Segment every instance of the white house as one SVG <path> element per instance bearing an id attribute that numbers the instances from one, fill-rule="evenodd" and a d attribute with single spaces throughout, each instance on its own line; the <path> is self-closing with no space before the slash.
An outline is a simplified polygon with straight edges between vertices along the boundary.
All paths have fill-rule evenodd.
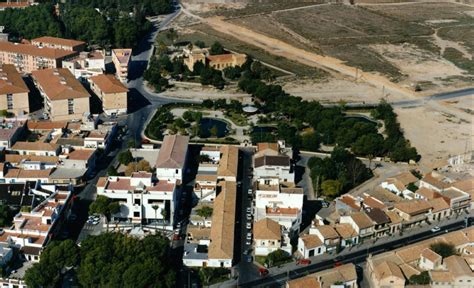
<path id="1" fill-rule="evenodd" d="M 220 149 L 219 147 L 214 147 L 206 146 L 202 148 L 200 152 L 200 156 L 204 156 L 209 158 L 211 161 L 211 163 L 215 164 L 219 163 L 221 154 Z"/>
<path id="2" fill-rule="evenodd" d="M 432 270 L 440 268 L 442 264 L 442 257 L 438 254 L 429 248 L 425 248 L 421 253 L 418 265 L 421 269 L 426 270 Z"/>
<path id="3" fill-rule="evenodd" d="M 340 219 L 340 223 L 345 223 L 350 224 L 353 229 L 354 229 L 361 239 L 371 237 L 374 233 L 374 224 L 372 220 L 367 216 L 365 212 L 357 212 L 346 216 L 341 216 Z"/>
<path id="4" fill-rule="evenodd" d="M 286 232 L 282 226 L 276 222 L 268 218 L 265 218 L 254 223 L 253 231 L 254 235 L 255 246 L 255 255 L 264 256 L 279 249 L 285 251 L 289 254 L 291 254 L 291 247 L 290 240 Z"/>
<path id="5" fill-rule="evenodd" d="M 259 178 L 256 184 L 255 220 L 257 221 L 266 218 L 270 218 L 294 233 L 298 233 L 302 218 L 303 198 L 304 196 L 302 188 L 292 186 L 288 187 L 278 182 L 280 182 L 278 178 L 271 178 L 269 179 Z"/>
<path id="6" fill-rule="evenodd" d="M 284 147 L 281 147 L 282 143 L 259 143 L 257 146 L 257 151 L 253 157 L 254 177 L 255 179 L 262 178 L 271 178 L 275 177 L 280 179 L 281 182 L 294 182 L 295 180 L 294 168 L 291 162 L 291 157 L 285 154 L 281 153 Z"/>
<path id="7" fill-rule="evenodd" d="M 174 182 L 178 181 L 182 181 L 185 171 L 187 153 L 188 149 L 189 137 L 180 135 L 168 135 L 164 137 L 157 160 L 155 165 L 156 169 L 156 174 L 159 179 Z"/>
<path id="8" fill-rule="evenodd" d="M 54 144 L 43 142 L 26 142 L 18 141 L 13 145 L 12 150 L 17 152 L 22 155 L 26 155 L 47 156 L 55 156 L 59 155 L 60 151 L 60 146 Z"/>
<path id="9" fill-rule="evenodd" d="M 402 194 L 405 195 L 410 195 L 412 192 L 409 190 L 407 188 L 409 184 L 417 182 L 419 180 L 410 172 L 405 172 L 392 177 L 390 177 L 381 183 L 381 187 L 390 191 L 398 195 Z"/>
<path id="10" fill-rule="evenodd" d="M 152 174 L 147 172 L 135 172 L 129 177 L 123 177 L 113 176 L 100 178 L 97 184 L 97 194 L 106 196 L 120 203 L 120 212 L 112 215 L 114 220 L 123 221 L 130 221 L 133 223 L 150 223 L 156 221 L 164 225 L 172 226 L 176 200 L 176 183 L 164 180 L 154 180 Z"/>
<path id="11" fill-rule="evenodd" d="M 304 235 L 298 238 L 298 250 L 304 258 L 307 258 L 323 254 L 326 250 L 324 243 L 322 242 L 318 236 L 314 235 L 311 235 L 307 234 L 309 235 Z"/>

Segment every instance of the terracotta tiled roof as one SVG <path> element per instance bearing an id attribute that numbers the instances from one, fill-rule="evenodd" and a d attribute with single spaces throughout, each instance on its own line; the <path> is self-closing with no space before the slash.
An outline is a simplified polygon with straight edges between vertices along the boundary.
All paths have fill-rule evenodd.
<path id="1" fill-rule="evenodd" d="M 100 177 L 98 180 L 97 184 L 95 185 L 98 187 L 105 187 L 107 183 L 108 179 L 108 177 Z"/>
<path id="2" fill-rule="evenodd" d="M 13 164 L 17 164 L 21 162 L 22 161 L 31 161 L 48 162 L 55 163 L 59 161 L 59 157 L 55 156 L 48 156 L 28 155 L 10 154 L 6 154 L 5 157 L 5 161 Z"/>
<path id="3" fill-rule="evenodd" d="M 49 178 L 50 175 L 52 171 L 52 169 L 40 170 L 29 170 L 13 168 L 14 169 L 9 169 L 6 175 L 5 174 L 5 178 L 13 179 L 14 178 L 24 179 L 43 178 Z"/>
<path id="4" fill-rule="evenodd" d="M 444 283 L 449 283 L 453 281 L 454 281 L 452 274 L 448 271 L 439 271 L 433 270 L 429 272 L 431 277 L 431 279 L 433 282 Z"/>
<path id="5" fill-rule="evenodd" d="M 336 224 L 334 227 L 335 229 L 342 239 L 347 239 L 352 238 L 358 236 L 357 232 L 353 229 L 351 225 L 347 223 L 339 223 L 341 224 Z"/>
<path id="6" fill-rule="evenodd" d="M 68 159 L 75 160 L 87 160 L 91 158 L 95 151 L 96 150 L 90 150 L 83 149 L 79 150 L 75 150 L 71 152 L 67 155 L 68 157 Z"/>
<path id="7" fill-rule="evenodd" d="M 217 174 L 221 177 L 229 176 L 232 177 L 237 177 L 238 163 L 238 157 L 239 151 L 238 147 L 226 145 L 222 146 L 220 151 L 221 153 L 221 157 L 218 168 Z"/>
<path id="8" fill-rule="evenodd" d="M 325 240 L 330 239 L 334 239 L 339 238 L 339 235 L 333 227 L 328 225 L 323 225 L 321 226 L 317 226 L 316 229 L 318 230 Z"/>
<path id="9" fill-rule="evenodd" d="M 44 130 L 59 129 L 63 129 L 67 127 L 68 123 L 63 121 L 27 121 L 27 126 L 29 130 Z"/>
<path id="10" fill-rule="evenodd" d="M 51 59 L 61 59 L 67 57 L 72 56 L 77 54 L 77 52 L 60 49 L 44 48 L 39 48 L 33 45 L 27 44 L 21 44 L 4 41 L 0 41 L 0 51 L 6 51 L 6 52 L 22 54 L 29 55 Z"/>
<path id="11" fill-rule="evenodd" d="M 80 82 L 76 79 L 68 69 L 64 68 L 57 68 L 53 69 L 46 69 L 33 71 L 32 75 L 35 80 L 50 100 L 62 100 L 76 98 L 89 98 L 90 95 Z"/>
<path id="12" fill-rule="evenodd" d="M 424 187 L 422 187 L 415 191 L 415 193 L 427 199 L 428 200 L 435 199 L 433 198 L 441 197 L 441 194 L 431 189 Z"/>
<path id="13" fill-rule="evenodd" d="M 262 239 L 281 240 L 281 225 L 276 222 L 275 221 L 268 218 L 264 218 L 256 222 L 253 229 L 254 233 L 254 238 L 257 239 Z"/>
<path id="14" fill-rule="evenodd" d="M 113 75 L 109 74 L 101 74 L 96 76 L 90 77 L 90 81 L 91 81 L 104 93 L 122 93 L 130 91 L 116 78 Z"/>
<path id="15" fill-rule="evenodd" d="M 363 197 L 363 204 L 371 208 L 374 208 L 383 209 L 387 207 L 384 204 L 384 203 L 373 197 L 368 195 L 367 195 Z"/>
<path id="16" fill-rule="evenodd" d="M 164 137 L 159 153 L 156 163 L 156 168 L 163 168 L 180 169 L 184 168 L 186 156 L 186 153 L 188 148 L 189 138 L 188 136 L 174 135 L 169 135 Z"/>
<path id="17" fill-rule="evenodd" d="M 372 221 L 367 215 L 366 213 L 362 212 L 358 212 L 350 214 L 350 216 L 359 228 L 362 229 L 368 228 L 373 226 L 374 225 Z"/>
<path id="18" fill-rule="evenodd" d="M 17 142 L 13 145 L 12 150 L 17 150 L 40 151 L 47 151 L 52 152 L 57 150 L 59 148 L 55 145 L 50 143 L 38 142 L 26 142 L 21 141 Z"/>
<path id="19" fill-rule="evenodd" d="M 403 219 L 394 211 L 392 210 L 388 210 L 390 211 L 385 211 L 385 214 L 390 218 L 390 222 L 394 224 L 398 224 L 402 222 Z"/>
<path id="20" fill-rule="evenodd" d="M 474 177 L 461 181 L 456 182 L 452 184 L 452 186 L 460 190 L 470 194 L 474 194 Z"/>
<path id="21" fill-rule="evenodd" d="M 450 209 L 450 205 L 446 202 L 444 198 L 436 198 L 428 201 L 431 206 L 433 207 L 432 209 L 432 213 L 437 213 L 437 212 L 445 210 Z"/>
<path id="22" fill-rule="evenodd" d="M 320 239 L 320 238 L 315 235 L 304 235 L 299 238 L 303 241 L 303 242 L 306 249 L 311 249 L 322 246 L 323 244 L 323 243 Z"/>
<path id="23" fill-rule="evenodd" d="M 417 179 L 411 172 L 404 172 L 402 173 L 397 175 L 393 177 L 388 178 L 388 179 L 393 178 L 391 179 L 396 179 L 401 182 L 404 186 L 406 186 L 411 183 L 418 181 L 418 177 Z"/>
<path id="24" fill-rule="evenodd" d="M 235 224 L 236 202 L 236 182 L 225 181 L 220 183 L 222 190 L 217 196 L 214 201 L 211 230 L 210 235 L 211 242 L 208 249 L 208 259 L 233 259 L 234 245 L 234 232 Z"/>
<path id="25" fill-rule="evenodd" d="M 442 256 L 441 256 L 429 248 L 427 248 L 422 251 L 421 256 L 427 259 L 433 263 L 435 263 L 437 261 L 442 259 Z"/>
<path id="26" fill-rule="evenodd" d="M 472 277 L 474 276 L 474 272 L 472 271 L 470 267 L 464 259 L 460 256 L 456 255 L 453 255 L 446 258 L 445 258 L 443 262 L 445 263 L 447 268 L 455 278 L 460 277 L 466 277 L 464 276 Z"/>
<path id="27" fill-rule="evenodd" d="M 14 65 L 10 64 L 4 64 L 0 66 L 0 94 L 9 94 L 24 93 L 28 93 L 29 90 L 20 74 L 16 69 Z"/>
<path id="28" fill-rule="evenodd" d="M 310 276 L 306 276 L 298 279 L 291 280 L 287 282 L 287 288 L 321 288 L 321 283 L 314 277 Z"/>
<path id="29" fill-rule="evenodd" d="M 375 276 L 376 276 L 379 281 L 388 277 L 394 277 L 405 280 L 405 278 L 399 266 L 392 262 L 388 261 L 385 261 L 374 267 Z"/>
<path id="30" fill-rule="evenodd" d="M 71 39 L 60 38 L 56 37 L 44 36 L 42 37 L 31 39 L 32 44 L 33 43 L 38 42 L 64 46 L 68 46 L 73 47 L 87 44 L 85 42 Z"/>
<path id="31" fill-rule="evenodd" d="M 427 173 L 421 180 L 439 189 L 443 189 L 449 187 L 449 184 L 443 182 L 436 177 L 433 176 L 433 173 Z"/>
<path id="32" fill-rule="evenodd" d="M 429 211 L 431 209 L 431 205 L 425 200 L 408 200 L 410 201 L 406 201 L 400 202 L 395 204 L 394 207 L 399 210 L 410 215 L 414 215 L 425 212 Z"/>

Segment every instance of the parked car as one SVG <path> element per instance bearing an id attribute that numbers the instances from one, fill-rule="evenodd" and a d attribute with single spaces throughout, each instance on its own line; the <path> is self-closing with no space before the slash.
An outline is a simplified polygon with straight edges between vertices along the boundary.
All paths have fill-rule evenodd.
<path id="1" fill-rule="evenodd" d="M 247 214 L 247 220 L 250 220 L 248 221 L 252 220 L 252 218 L 250 214 Z"/>
<path id="2" fill-rule="evenodd" d="M 431 232 L 436 233 L 434 232 L 438 232 L 442 229 L 440 227 L 436 226 L 432 228 L 431 231 Z"/>
<path id="3" fill-rule="evenodd" d="M 259 268 L 258 273 L 259 271 L 259 275 L 263 277 L 263 276 L 267 276 L 269 273 L 268 269 L 264 268 Z"/>
<path id="4" fill-rule="evenodd" d="M 253 228 L 252 227 L 252 226 L 251 222 L 247 222 L 246 224 L 246 228 L 249 229 Z"/>
<path id="5" fill-rule="evenodd" d="M 247 233 L 246 239 L 249 240 L 253 239 L 252 238 L 252 233 Z"/>
<path id="6" fill-rule="evenodd" d="M 247 207 L 246 210 L 247 214 L 251 213 L 251 209 L 252 211 L 251 207 Z"/>
<path id="7" fill-rule="evenodd" d="M 249 190 L 248 188 L 248 194 L 251 195 L 252 195 L 253 191 L 254 190 L 250 188 Z"/>
<path id="8" fill-rule="evenodd" d="M 247 246 L 249 246 L 253 243 L 249 240 L 247 240 L 246 243 Z"/>
<path id="9" fill-rule="evenodd" d="M 307 265 L 311 264 L 311 260 L 309 259 L 298 259 L 296 263 L 298 265 Z"/>
<path id="10" fill-rule="evenodd" d="M 253 257 L 249 255 L 248 255 L 244 258 L 246 258 L 246 262 L 248 263 L 252 263 L 253 261 Z"/>

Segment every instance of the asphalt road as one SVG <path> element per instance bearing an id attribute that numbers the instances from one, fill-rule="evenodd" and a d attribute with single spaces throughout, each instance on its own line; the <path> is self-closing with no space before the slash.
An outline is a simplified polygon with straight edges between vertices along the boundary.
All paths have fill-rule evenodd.
<path id="1" fill-rule="evenodd" d="M 461 220 L 451 224 L 439 227 L 442 229 L 436 233 L 431 232 L 430 230 L 424 231 L 414 235 L 410 235 L 393 241 L 373 245 L 367 249 L 357 251 L 345 255 L 341 258 L 337 257 L 337 261 L 344 263 L 352 263 L 357 264 L 365 262 L 369 253 L 374 255 L 395 249 L 440 235 L 446 232 L 444 230 L 449 230 L 450 232 L 464 228 L 465 224 L 463 218 Z M 331 268 L 333 268 L 335 263 L 336 259 L 322 261 L 318 262 L 314 262 L 310 265 L 290 270 L 286 272 L 268 276 L 264 278 L 238 285 L 241 287 L 281 287 L 288 280 L 302 277 L 308 274 L 313 273 Z"/>

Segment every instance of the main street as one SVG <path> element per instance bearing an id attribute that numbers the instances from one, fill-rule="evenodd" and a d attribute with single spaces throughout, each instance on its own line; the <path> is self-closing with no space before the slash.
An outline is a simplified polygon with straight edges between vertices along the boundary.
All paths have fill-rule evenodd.
<path id="1" fill-rule="evenodd" d="M 365 262 L 368 255 L 372 254 L 374 255 L 395 249 L 443 234 L 447 231 L 452 232 L 464 228 L 465 224 L 464 216 L 451 219 L 448 224 L 440 225 L 441 231 L 434 233 L 430 230 L 434 225 L 421 227 L 417 229 L 405 231 L 401 237 L 393 237 L 379 238 L 374 242 L 368 241 L 349 250 L 343 250 L 340 254 L 336 255 L 325 254 L 320 256 L 311 257 L 312 264 L 302 267 L 298 266 L 294 263 L 290 263 L 282 266 L 269 269 L 271 274 L 267 277 L 244 283 L 239 285 L 241 287 L 282 287 L 288 280 L 306 276 L 306 275 L 334 267 L 336 260 L 343 263 L 352 263 L 356 264 Z M 473 217 L 474 213 L 467 215 Z"/>

